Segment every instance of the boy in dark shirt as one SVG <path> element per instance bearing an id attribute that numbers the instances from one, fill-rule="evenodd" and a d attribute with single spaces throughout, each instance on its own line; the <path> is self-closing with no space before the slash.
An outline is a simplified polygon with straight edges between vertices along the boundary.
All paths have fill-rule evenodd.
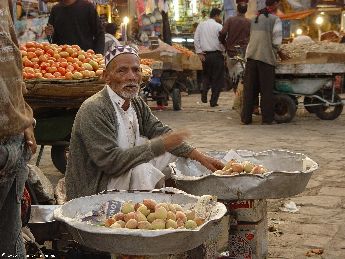
<path id="1" fill-rule="evenodd" d="M 104 31 L 95 8 L 91 3 L 86 0 L 62 0 L 53 7 L 48 21 L 48 25 L 45 30 L 47 36 L 52 38 L 51 42 L 59 45 L 66 44 L 72 45 L 75 44 L 80 46 L 85 51 L 92 48 L 97 53 L 104 54 Z"/>

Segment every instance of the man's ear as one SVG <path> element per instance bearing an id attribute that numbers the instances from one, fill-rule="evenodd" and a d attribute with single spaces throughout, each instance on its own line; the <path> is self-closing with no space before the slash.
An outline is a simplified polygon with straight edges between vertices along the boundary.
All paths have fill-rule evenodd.
<path id="1" fill-rule="evenodd" d="M 105 70 L 104 69 L 103 75 L 104 81 L 107 83 L 105 84 L 109 84 L 111 82 L 110 75 L 109 71 Z"/>

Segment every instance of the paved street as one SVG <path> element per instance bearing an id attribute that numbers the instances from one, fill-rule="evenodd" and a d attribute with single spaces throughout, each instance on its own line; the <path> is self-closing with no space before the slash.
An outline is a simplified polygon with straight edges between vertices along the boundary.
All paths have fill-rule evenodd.
<path id="1" fill-rule="evenodd" d="M 238 112 L 231 110 L 233 95 L 230 91 L 221 94 L 219 107 L 210 108 L 208 104 L 200 103 L 200 96 L 196 94 L 182 97 L 183 110 L 178 112 L 172 111 L 171 101 L 167 111 L 156 111 L 155 114 L 163 121 L 175 129 L 188 129 L 192 132 L 191 143 L 203 151 L 237 149 L 247 149 L 257 151 L 261 151 L 273 148 L 287 149 L 291 151 L 304 153 L 319 164 L 319 168 L 312 177 L 304 193 L 290 199 L 300 206 L 299 211 L 295 213 L 281 212 L 278 208 L 289 199 L 269 201 L 268 225 L 278 230 L 269 234 L 269 258 L 308 258 L 304 255 L 313 248 L 320 248 L 324 249 L 323 255 L 313 255 L 313 258 L 345 258 L 345 137 L 345 112 L 337 119 L 333 121 L 323 121 L 299 108 L 296 118 L 289 124 L 261 125 L 261 116 L 255 116 L 253 125 L 240 125 Z M 55 182 L 61 176 L 52 165 L 49 156 L 49 149 L 46 149 L 40 168 Z"/>

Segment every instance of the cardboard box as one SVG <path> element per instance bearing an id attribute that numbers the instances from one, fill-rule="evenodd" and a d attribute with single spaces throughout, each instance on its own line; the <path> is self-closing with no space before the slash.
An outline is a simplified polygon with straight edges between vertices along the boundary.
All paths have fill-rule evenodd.
<path id="1" fill-rule="evenodd" d="M 182 71 L 182 61 L 181 63 L 182 54 L 168 51 L 151 51 L 153 52 L 148 52 L 139 54 L 140 58 L 145 58 L 154 59 L 154 60 L 163 62 L 163 69 L 167 70 L 171 70 Z"/>
<path id="2" fill-rule="evenodd" d="M 234 220 L 242 222 L 258 222 L 262 220 L 267 217 L 267 201 L 265 200 L 237 200 L 235 201 L 230 201 L 224 202 L 225 206 L 226 206 L 231 217 Z"/>
<path id="3" fill-rule="evenodd" d="M 268 253 L 268 246 L 267 223 L 267 217 L 261 221 L 257 223 L 247 223 L 239 222 L 235 225 L 231 225 L 229 233 L 229 255 L 228 259 L 262 259 L 267 257 Z"/>

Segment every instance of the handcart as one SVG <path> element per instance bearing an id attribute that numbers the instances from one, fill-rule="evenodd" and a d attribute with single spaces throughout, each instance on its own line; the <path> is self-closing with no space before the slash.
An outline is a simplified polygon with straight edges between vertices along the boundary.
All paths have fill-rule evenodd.
<path id="1" fill-rule="evenodd" d="M 274 92 L 274 118 L 277 123 L 288 123 L 294 118 L 299 104 L 303 105 L 308 112 L 313 113 L 322 120 L 334 120 L 342 113 L 344 102 L 336 91 L 335 84 L 335 80 L 336 76 L 343 76 L 345 73 L 345 63 L 309 63 L 305 61 L 279 63 L 276 67 L 276 80 Z M 243 79 L 245 66 L 245 60 L 239 48 L 236 48 L 239 54 L 233 58 L 234 64 L 241 68 L 241 72 L 237 74 L 236 83 Z"/>
<path id="2" fill-rule="evenodd" d="M 275 120 L 279 123 L 290 122 L 294 117 L 299 104 L 303 104 L 306 110 L 311 113 L 315 113 L 316 116 L 323 120 L 335 120 L 342 112 L 344 103 L 336 91 L 334 80 L 336 76 L 345 74 L 345 64 L 341 63 L 310 64 L 306 63 L 294 64 L 288 64 L 280 63 L 276 68 L 275 101 Z M 304 97 L 302 102 L 300 97 Z"/>

